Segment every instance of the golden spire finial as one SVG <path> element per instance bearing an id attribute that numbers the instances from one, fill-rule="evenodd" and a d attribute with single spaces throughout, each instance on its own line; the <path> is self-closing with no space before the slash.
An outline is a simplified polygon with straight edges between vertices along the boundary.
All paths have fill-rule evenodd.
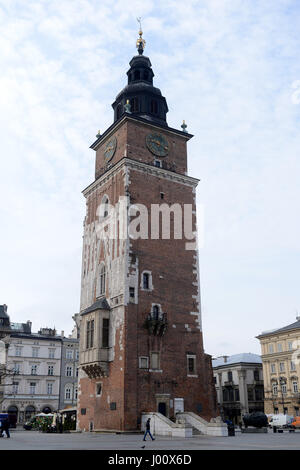
<path id="1" fill-rule="evenodd" d="M 138 33 L 140 37 L 137 39 L 136 46 L 140 55 L 144 53 L 143 52 L 145 48 L 146 41 L 142 38 L 143 31 L 142 30 L 141 22 L 141 18 L 140 16 L 137 20 L 140 26 L 139 33 Z"/>

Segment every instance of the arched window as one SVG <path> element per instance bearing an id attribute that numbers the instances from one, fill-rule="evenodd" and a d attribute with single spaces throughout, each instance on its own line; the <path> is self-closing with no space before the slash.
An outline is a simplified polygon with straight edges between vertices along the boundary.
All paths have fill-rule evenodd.
<path id="1" fill-rule="evenodd" d="M 70 385 L 67 385 L 65 388 L 65 400 L 71 400 L 72 389 Z"/>
<path id="2" fill-rule="evenodd" d="M 147 81 L 149 80 L 149 75 L 148 71 L 144 71 L 143 75 L 143 79 Z"/>
<path id="3" fill-rule="evenodd" d="M 137 69 L 134 73 L 134 80 L 140 80 L 140 71 L 138 70 Z"/>
<path id="4" fill-rule="evenodd" d="M 103 263 L 100 269 L 100 295 L 104 295 L 105 293 L 106 275 L 106 269 L 104 264 Z"/>
<path id="5" fill-rule="evenodd" d="M 30 420 L 30 419 L 36 412 L 35 407 L 33 406 L 27 406 L 25 410 L 25 419 L 26 421 Z"/>
<path id="6" fill-rule="evenodd" d="M 139 112 L 139 99 L 136 97 L 135 97 L 130 100 L 131 108 L 131 112 Z"/>
<path id="7" fill-rule="evenodd" d="M 154 320 L 158 320 L 159 318 L 159 307 L 156 305 L 154 305 L 152 311 L 152 315 Z"/>
<path id="8" fill-rule="evenodd" d="M 153 114 L 158 114 L 158 104 L 156 100 L 151 100 L 150 107 L 150 112 Z"/>
<path id="9" fill-rule="evenodd" d="M 109 200 L 107 196 L 105 195 L 102 199 L 100 207 L 100 217 L 102 218 L 106 218 L 108 216 L 109 212 Z"/>
<path id="10" fill-rule="evenodd" d="M 143 273 L 143 289 L 149 289 L 149 273 Z"/>

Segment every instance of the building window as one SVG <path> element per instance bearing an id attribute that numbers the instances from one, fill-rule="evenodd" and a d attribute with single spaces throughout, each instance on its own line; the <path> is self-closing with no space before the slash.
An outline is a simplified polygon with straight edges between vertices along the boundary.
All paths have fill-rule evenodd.
<path id="1" fill-rule="evenodd" d="M 298 393 L 298 383 L 297 381 L 293 381 L 292 384 L 293 388 L 293 392 L 296 393 Z"/>
<path id="2" fill-rule="evenodd" d="M 18 394 L 18 390 L 19 382 L 13 382 L 12 393 L 14 394 Z"/>
<path id="3" fill-rule="evenodd" d="M 157 352 L 151 352 L 150 359 L 151 369 L 156 370 L 160 368 L 160 360 L 159 353 Z"/>
<path id="4" fill-rule="evenodd" d="M 196 373 L 196 356 L 194 355 L 187 355 L 187 371 L 188 375 L 195 375 Z"/>
<path id="5" fill-rule="evenodd" d="M 48 352 L 48 358 L 54 358 L 55 356 L 55 349 L 49 349 Z"/>
<path id="6" fill-rule="evenodd" d="M 35 365 L 31 365 L 31 375 L 37 375 L 37 365 L 33 364 Z"/>
<path id="7" fill-rule="evenodd" d="M 254 370 L 253 372 L 254 378 L 255 381 L 259 381 L 259 371 L 258 370 Z"/>
<path id="8" fill-rule="evenodd" d="M 47 394 L 50 395 L 53 393 L 53 383 L 47 383 Z"/>
<path id="9" fill-rule="evenodd" d="M 294 361 L 291 361 L 290 364 L 290 369 L 291 371 L 295 371 L 296 369 L 296 365 Z"/>
<path id="10" fill-rule="evenodd" d="M 290 341 L 288 343 L 288 350 L 291 351 L 293 350 L 293 343 L 294 342 Z"/>
<path id="11" fill-rule="evenodd" d="M 20 364 L 18 363 L 14 363 L 13 372 L 15 375 L 19 375 L 20 373 Z"/>
<path id="12" fill-rule="evenodd" d="M 65 400 L 70 400 L 71 398 L 71 387 L 69 386 L 68 385 L 65 389 Z"/>
<path id="13" fill-rule="evenodd" d="M 130 300 L 134 300 L 135 298 L 135 288 L 133 287 L 129 287 L 129 298 Z"/>
<path id="14" fill-rule="evenodd" d="M 66 376 L 68 377 L 72 377 L 72 374 L 73 370 L 72 366 L 66 366 Z"/>
<path id="15" fill-rule="evenodd" d="M 277 345 L 278 352 L 282 352 L 282 345 L 283 344 L 279 343 Z"/>
<path id="16" fill-rule="evenodd" d="M 30 394 L 33 395 L 35 394 L 36 390 L 36 384 L 35 382 L 31 382 L 30 385 Z"/>
<path id="17" fill-rule="evenodd" d="M 66 359 L 73 359 L 73 350 L 71 349 L 66 349 Z"/>
<path id="18" fill-rule="evenodd" d="M 148 290 L 149 288 L 149 273 L 143 273 L 143 289 Z"/>
<path id="19" fill-rule="evenodd" d="M 33 347 L 32 350 L 32 357 L 38 357 L 39 348 L 37 348 Z"/>
<path id="20" fill-rule="evenodd" d="M 149 358 L 145 356 L 141 356 L 140 358 L 139 356 L 139 368 L 144 369 L 148 369 L 149 367 Z"/>
<path id="21" fill-rule="evenodd" d="M 106 275 L 106 269 L 104 264 L 103 263 L 100 269 L 100 295 L 104 295 L 105 293 Z"/>
<path id="22" fill-rule="evenodd" d="M 96 386 L 96 394 L 97 396 L 101 396 L 102 392 L 102 383 L 97 383 Z"/>
<path id="23" fill-rule="evenodd" d="M 274 351 L 273 344 L 269 344 L 269 353 L 273 353 Z"/>
<path id="24" fill-rule="evenodd" d="M 283 362 L 281 362 L 279 366 L 280 372 L 284 372 L 285 371 L 285 367 Z"/>
<path id="25" fill-rule="evenodd" d="M 159 319 L 159 307 L 156 305 L 155 304 L 152 308 L 152 319 L 157 320 Z"/>
<path id="26" fill-rule="evenodd" d="M 53 376 L 54 372 L 54 366 L 52 365 L 48 365 L 48 376 Z"/>
<path id="27" fill-rule="evenodd" d="M 278 393 L 278 385 L 275 383 L 273 383 L 272 386 L 272 391 L 273 395 L 277 395 Z"/>
<path id="28" fill-rule="evenodd" d="M 286 394 L 287 392 L 287 388 L 286 383 L 283 383 L 281 386 L 281 390 L 283 394 Z"/>
<path id="29" fill-rule="evenodd" d="M 109 319 L 103 318 L 102 325 L 102 347 L 104 348 L 108 348 L 109 346 Z"/>
<path id="30" fill-rule="evenodd" d="M 235 389 L 235 401 L 239 401 L 240 400 L 239 389 Z"/>
<path id="31" fill-rule="evenodd" d="M 232 371 L 228 371 L 228 381 L 231 382 L 233 381 L 233 378 Z"/>
<path id="32" fill-rule="evenodd" d="M 22 350 L 22 348 L 18 346 L 16 346 L 15 349 L 15 356 L 21 356 Z"/>
<path id="33" fill-rule="evenodd" d="M 79 350 L 76 350 L 75 353 L 75 360 L 78 361 L 79 359 Z"/>
<path id="34" fill-rule="evenodd" d="M 160 168 L 162 167 L 162 162 L 159 160 L 155 160 L 154 162 L 154 166 Z"/>
<path id="35" fill-rule="evenodd" d="M 275 373 L 276 371 L 276 367 L 275 363 L 272 363 L 271 366 L 271 373 Z"/>
<path id="36" fill-rule="evenodd" d="M 87 321 L 86 339 L 86 349 L 92 348 L 93 347 L 94 333 L 94 320 L 89 320 L 91 321 Z"/>
<path id="37" fill-rule="evenodd" d="M 77 400 L 78 396 L 78 389 L 79 388 L 75 387 L 74 392 L 74 399 Z"/>

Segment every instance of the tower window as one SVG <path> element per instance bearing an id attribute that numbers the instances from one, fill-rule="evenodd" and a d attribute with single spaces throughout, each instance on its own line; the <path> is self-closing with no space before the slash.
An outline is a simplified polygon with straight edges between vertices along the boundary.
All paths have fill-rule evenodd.
<path id="1" fill-rule="evenodd" d="M 92 321 L 87 321 L 86 338 L 86 349 L 92 348 L 93 347 L 94 333 L 94 320 L 90 320 Z"/>
<path id="2" fill-rule="evenodd" d="M 195 375 L 196 373 L 196 356 L 194 355 L 187 355 L 187 371 L 188 375 Z"/>
<path id="3" fill-rule="evenodd" d="M 102 347 L 104 348 L 108 348 L 109 346 L 109 319 L 104 318 L 102 324 Z"/>
<path id="4" fill-rule="evenodd" d="M 131 107 L 131 111 L 134 112 L 139 112 L 139 99 L 135 97 L 130 100 Z"/>
<path id="5" fill-rule="evenodd" d="M 149 275 L 148 273 L 144 273 L 143 276 L 143 289 L 149 289 Z"/>
<path id="6" fill-rule="evenodd" d="M 147 81 L 148 81 L 149 77 L 149 75 L 148 71 L 144 71 L 143 75 L 143 79 Z"/>
<path id="7" fill-rule="evenodd" d="M 130 300 L 133 300 L 135 297 L 135 291 L 134 287 L 130 287 L 129 290 L 129 296 Z"/>
<path id="8" fill-rule="evenodd" d="M 156 305 L 154 305 L 152 311 L 152 316 L 154 320 L 158 320 L 159 318 L 159 307 Z"/>
<path id="9" fill-rule="evenodd" d="M 159 353 L 157 352 L 151 352 L 151 358 L 150 356 L 151 365 L 151 369 L 159 369 L 160 365 L 160 360 Z"/>
<path id="10" fill-rule="evenodd" d="M 140 80 L 140 71 L 138 70 L 137 69 L 134 73 L 134 80 Z"/>
<path id="11" fill-rule="evenodd" d="M 155 166 L 161 168 L 162 165 L 160 160 L 155 160 L 154 163 Z"/>
<path id="12" fill-rule="evenodd" d="M 150 112 L 153 114 L 158 114 L 158 104 L 156 100 L 151 100 L 150 107 Z"/>
<path id="13" fill-rule="evenodd" d="M 104 295 L 105 293 L 105 289 L 106 275 L 106 271 L 104 263 L 101 267 L 100 272 L 100 295 Z"/>

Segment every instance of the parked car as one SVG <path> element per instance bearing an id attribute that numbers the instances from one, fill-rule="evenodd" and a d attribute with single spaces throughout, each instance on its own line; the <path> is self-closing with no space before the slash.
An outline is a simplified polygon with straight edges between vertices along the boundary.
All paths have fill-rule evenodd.
<path id="1" fill-rule="evenodd" d="M 275 426 L 278 428 L 286 428 L 290 427 L 291 424 L 294 419 L 294 417 L 289 415 L 283 414 L 274 414 L 271 418 L 269 422 L 269 426 L 273 428 Z"/>
<path id="2" fill-rule="evenodd" d="M 266 415 L 262 412 L 253 412 L 251 413 L 245 414 L 243 417 L 243 421 L 246 428 L 249 426 L 252 426 L 258 428 L 266 427 L 268 424 L 268 419 Z"/>
<path id="3" fill-rule="evenodd" d="M 292 422 L 291 421 L 290 427 L 294 429 L 300 428 L 300 416 L 296 416 Z"/>

